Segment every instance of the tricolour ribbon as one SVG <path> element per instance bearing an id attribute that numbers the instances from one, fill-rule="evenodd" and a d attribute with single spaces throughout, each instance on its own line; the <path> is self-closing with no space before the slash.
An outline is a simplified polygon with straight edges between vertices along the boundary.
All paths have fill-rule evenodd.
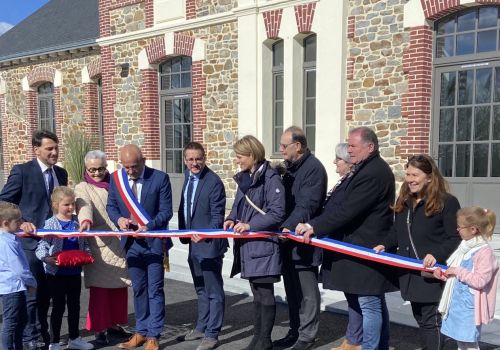
<path id="1" fill-rule="evenodd" d="M 120 196 L 122 200 L 125 204 L 130 213 L 136 220 L 140 226 L 146 226 L 151 219 L 149 215 L 140 204 L 137 199 L 134 195 L 128 181 L 128 176 L 124 168 L 120 169 L 122 170 L 118 170 L 113 173 L 113 177 Z"/>
<path id="2" fill-rule="evenodd" d="M 227 231 L 215 229 L 181 230 L 157 230 L 138 233 L 133 231 L 86 231 L 82 232 L 76 231 L 54 230 L 48 230 L 42 229 L 37 231 L 37 237 L 52 237 L 56 236 L 61 238 L 68 237 L 118 236 L 124 236 L 158 238 L 188 238 L 195 234 L 199 235 L 202 238 L 227 238 L 242 239 L 265 238 L 271 237 L 278 234 L 294 241 L 305 244 L 303 237 L 293 233 L 257 232 L 236 233 L 232 231 Z M 432 272 L 435 268 L 439 267 L 444 270 L 448 268 L 444 265 L 437 264 L 433 267 L 429 268 L 423 267 L 422 260 L 405 257 L 396 254 L 386 253 L 377 253 L 372 249 L 328 238 L 312 238 L 309 244 L 327 250 L 355 257 L 396 267 L 414 270 Z M 23 233 L 19 236 L 25 236 Z"/>

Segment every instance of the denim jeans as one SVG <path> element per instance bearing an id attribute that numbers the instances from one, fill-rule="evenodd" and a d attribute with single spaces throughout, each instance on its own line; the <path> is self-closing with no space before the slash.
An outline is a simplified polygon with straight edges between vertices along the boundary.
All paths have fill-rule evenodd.
<path id="1" fill-rule="evenodd" d="M 358 300 L 363 318 L 363 335 L 362 350 L 389 350 L 389 315 L 385 299 L 385 295 L 358 295 Z"/>
<path id="2" fill-rule="evenodd" d="M 3 306 L 3 324 L 1 340 L 2 349 L 7 350 L 22 350 L 23 346 L 22 337 L 27 318 L 26 303 L 26 292 L 24 291 L 17 292 L 3 295 L 0 296 L 2 300 Z"/>
<path id="3" fill-rule="evenodd" d="M 363 338 L 363 318 L 361 309 L 359 303 L 357 294 L 344 293 L 348 304 L 348 323 L 345 337 L 348 343 L 352 345 L 359 346 L 362 344 Z"/>

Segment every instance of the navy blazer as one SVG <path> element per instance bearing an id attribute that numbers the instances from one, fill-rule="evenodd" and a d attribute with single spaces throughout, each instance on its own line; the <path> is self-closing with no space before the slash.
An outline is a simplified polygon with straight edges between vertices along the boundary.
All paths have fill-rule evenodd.
<path id="1" fill-rule="evenodd" d="M 163 172 L 146 166 L 144 172 L 140 202 L 142 206 L 152 219 L 147 225 L 148 230 L 164 230 L 168 228 L 168 224 L 173 215 L 172 208 L 172 196 L 170 180 L 167 174 Z M 118 219 L 121 217 L 130 218 L 130 213 L 120 196 L 113 175 L 111 178 L 106 209 L 109 217 L 118 228 Z M 163 248 L 162 239 L 158 238 L 146 238 L 150 248 L 155 254 L 163 254 Z M 129 237 L 121 237 L 121 246 L 127 250 L 130 243 Z"/>
<path id="2" fill-rule="evenodd" d="M 38 228 L 43 228 L 46 219 L 50 218 L 53 213 L 50 199 L 48 195 L 44 176 L 36 158 L 28 162 L 21 164 L 14 165 L 9 176 L 7 181 L 0 194 L 0 200 L 10 202 L 18 205 L 22 214 L 23 221 L 32 223 Z M 62 168 L 55 165 L 53 169 L 60 186 L 67 186 L 68 182 L 68 173 Z M 35 250 L 37 246 L 39 238 L 35 237 L 27 237 L 21 239 L 23 248 L 29 250 Z"/>
<path id="3" fill-rule="evenodd" d="M 184 193 L 189 180 L 189 171 L 185 171 L 185 179 L 181 194 L 181 198 L 178 213 L 179 229 L 221 229 L 223 225 L 225 213 L 226 196 L 224 186 L 219 176 L 205 166 L 200 175 L 196 190 L 192 206 L 192 212 L 191 227 L 186 227 L 184 212 Z M 206 239 L 197 243 L 193 243 L 188 239 L 180 239 L 184 243 L 190 243 L 190 254 L 200 259 L 207 258 L 213 258 L 221 256 L 227 251 L 228 245 L 227 239 Z"/>

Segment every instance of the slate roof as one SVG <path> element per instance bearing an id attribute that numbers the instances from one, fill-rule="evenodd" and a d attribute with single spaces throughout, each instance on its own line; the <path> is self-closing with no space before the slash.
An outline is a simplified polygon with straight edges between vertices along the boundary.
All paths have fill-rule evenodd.
<path id="1" fill-rule="evenodd" d="M 95 43 L 99 35 L 98 0 L 51 0 L 37 11 L 0 36 L 0 61 L 5 61 L 16 58 L 87 46 Z"/>

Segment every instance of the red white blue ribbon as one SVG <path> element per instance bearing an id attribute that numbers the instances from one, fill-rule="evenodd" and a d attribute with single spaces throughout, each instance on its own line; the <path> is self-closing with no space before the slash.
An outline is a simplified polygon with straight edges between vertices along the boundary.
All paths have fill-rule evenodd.
<path id="1" fill-rule="evenodd" d="M 118 190 L 119 195 L 126 206 L 130 213 L 136 220 L 140 226 L 146 226 L 151 219 L 149 215 L 144 209 L 134 195 L 128 181 L 128 176 L 124 168 L 118 170 L 113 173 L 113 177 Z"/>
<path id="2" fill-rule="evenodd" d="M 254 232 L 236 233 L 232 231 L 228 231 L 213 229 L 183 230 L 159 230 L 137 233 L 133 231 L 86 231 L 82 232 L 74 231 L 52 230 L 46 230 L 42 229 L 37 231 L 37 236 L 42 237 L 82 237 L 105 236 L 127 236 L 157 238 L 188 238 L 195 234 L 199 235 L 202 238 L 226 238 L 243 239 L 266 238 L 271 237 L 277 234 L 282 235 L 291 240 L 304 244 L 303 237 L 292 233 Z M 428 268 L 423 267 L 423 261 L 385 252 L 377 253 L 372 249 L 328 238 L 312 238 L 309 244 L 327 250 L 347 255 L 396 267 L 414 270 L 431 272 L 438 267 L 444 270 L 448 268 L 444 265 L 436 264 L 434 267 Z"/>

